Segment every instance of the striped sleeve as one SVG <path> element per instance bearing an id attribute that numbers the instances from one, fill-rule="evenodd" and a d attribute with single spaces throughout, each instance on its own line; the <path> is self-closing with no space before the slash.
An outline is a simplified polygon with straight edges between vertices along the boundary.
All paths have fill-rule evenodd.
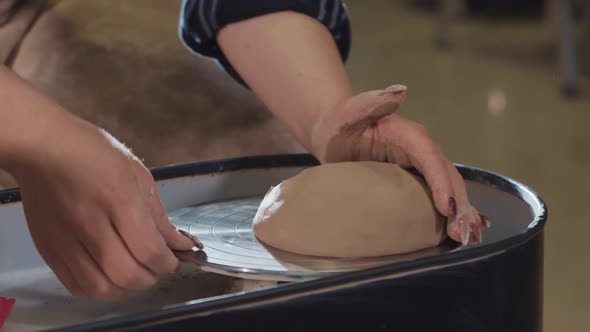
<path id="1" fill-rule="evenodd" d="M 316 19 L 329 29 L 336 42 L 343 61 L 347 59 L 350 48 L 350 25 L 348 11 L 342 0 L 207 0 L 183 0 L 179 21 L 179 32 L 180 38 L 184 45 L 195 54 L 217 61 L 220 66 L 242 85 L 246 85 L 239 75 L 233 68 L 222 52 L 216 41 L 217 32 L 226 25 L 258 16 L 281 11 L 294 11 L 307 15 Z"/>

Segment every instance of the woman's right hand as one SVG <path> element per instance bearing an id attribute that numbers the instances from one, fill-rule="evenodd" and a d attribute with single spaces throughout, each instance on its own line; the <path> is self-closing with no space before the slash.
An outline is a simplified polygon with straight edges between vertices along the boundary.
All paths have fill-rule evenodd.
<path id="1" fill-rule="evenodd" d="M 30 232 L 38 251 L 60 280 L 73 294 L 103 300 L 117 299 L 129 291 L 144 289 L 152 286 L 160 275 L 174 271 L 179 263 L 172 250 L 189 250 L 196 244 L 177 231 L 168 219 L 161 203 L 152 175 L 123 145 L 105 132 L 83 121 L 68 116 L 53 132 L 48 132 L 46 140 L 32 162 L 15 169 L 14 174 L 20 186 L 25 213 Z"/>
<path id="2" fill-rule="evenodd" d="M 131 152 L 106 132 L 68 113 L 7 70 L 0 67 L 0 166 L 10 172 L 19 183 L 25 213 L 30 232 L 38 251 L 66 288 L 76 295 L 103 300 L 117 299 L 129 291 L 148 288 L 157 281 L 158 276 L 174 271 L 180 263 L 171 250 L 189 250 L 200 243 L 179 233 L 169 221 L 163 208 L 151 174 Z"/>
<path id="3" fill-rule="evenodd" d="M 14 169 L 14 174 L 20 186 L 24 209 L 30 232 L 38 251 L 60 280 L 73 294 L 103 300 L 117 299 L 129 291 L 144 289 L 152 286 L 160 275 L 174 271 L 180 263 L 171 250 L 190 250 L 196 243 L 177 231 L 168 219 L 162 205 L 152 176 L 139 160 L 127 149 L 110 135 L 90 124 L 70 116 L 65 116 L 46 136 L 46 141 L 40 144 L 35 156 L 28 160 L 33 160 Z"/>

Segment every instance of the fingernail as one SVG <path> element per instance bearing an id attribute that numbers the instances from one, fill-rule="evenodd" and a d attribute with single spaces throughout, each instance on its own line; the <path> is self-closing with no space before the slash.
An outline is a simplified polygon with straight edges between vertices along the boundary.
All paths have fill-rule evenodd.
<path id="1" fill-rule="evenodd" d="M 382 90 L 383 91 L 379 93 L 379 95 L 383 95 L 392 93 L 396 94 L 397 93 L 405 92 L 407 89 L 407 87 L 403 85 L 397 84 L 388 87 Z"/>
<path id="2" fill-rule="evenodd" d="M 479 214 L 480 218 L 480 222 L 482 227 L 489 228 L 491 227 L 491 223 L 487 217 L 483 215 Z"/>
<path id="3" fill-rule="evenodd" d="M 476 244 L 482 243 L 481 242 L 482 236 L 481 229 L 475 224 L 471 224 L 470 227 L 471 235 L 470 242 Z"/>
<path id="4" fill-rule="evenodd" d="M 403 85 L 399 84 L 394 84 L 396 85 L 389 86 L 389 87 L 384 90 L 388 90 L 386 91 L 396 93 L 398 92 L 402 92 L 407 90 L 407 87 Z"/>
<path id="5" fill-rule="evenodd" d="M 202 250 L 200 250 L 195 252 L 195 258 L 198 259 L 203 259 L 207 257 L 206 253 Z"/>
<path id="6" fill-rule="evenodd" d="M 457 208 L 455 199 L 452 197 L 450 197 L 449 200 L 449 216 L 448 216 L 451 221 L 451 222 L 455 222 L 457 212 Z"/>
<path id="7" fill-rule="evenodd" d="M 198 248 L 199 249 L 203 249 L 204 247 L 204 246 L 197 237 L 183 230 L 179 230 L 180 233 L 187 237 L 193 242 L 194 246 Z"/>
<path id="8" fill-rule="evenodd" d="M 460 230 L 461 242 L 463 246 L 469 244 L 470 236 L 470 225 L 462 220 L 459 221 L 460 225 Z"/>

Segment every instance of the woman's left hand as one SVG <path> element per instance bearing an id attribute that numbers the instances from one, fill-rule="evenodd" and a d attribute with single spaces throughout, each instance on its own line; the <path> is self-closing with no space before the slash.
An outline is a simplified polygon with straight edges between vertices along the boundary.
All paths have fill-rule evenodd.
<path id="1" fill-rule="evenodd" d="M 489 221 L 476 210 L 469 202 L 464 181 L 456 168 L 443 153 L 440 147 L 433 141 L 425 127 L 415 122 L 403 118 L 395 113 L 402 104 L 406 96 L 406 86 L 394 85 L 386 89 L 365 92 L 348 98 L 331 109 L 323 113 L 311 132 L 311 146 L 314 153 L 322 163 L 349 161 L 376 161 L 393 163 L 405 168 L 413 167 L 422 174 L 431 190 L 436 208 L 443 215 L 447 217 L 447 233 L 453 239 L 465 245 L 469 243 L 481 243 L 482 229 L 490 226 Z"/>
<path id="2" fill-rule="evenodd" d="M 331 32 L 320 22 L 311 17 L 290 11 L 282 11 L 231 24 L 220 30 L 217 40 L 226 57 L 252 90 L 304 147 L 323 162 L 370 160 L 395 163 L 403 167 L 414 167 L 423 174 L 433 194 L 435 204 L 439 212 L 448 218 L 448 234 L 452 238 L 463 243 L 480 242 L 481 230 L 487 223 L 469 203 L 464 182 L 457 170 L 432 140 L 423 126 L 394 114 L 405 98 L 405 87 L 398 85 L 382 90 L 377 90 L 353 95 L 351 84 Z"/>

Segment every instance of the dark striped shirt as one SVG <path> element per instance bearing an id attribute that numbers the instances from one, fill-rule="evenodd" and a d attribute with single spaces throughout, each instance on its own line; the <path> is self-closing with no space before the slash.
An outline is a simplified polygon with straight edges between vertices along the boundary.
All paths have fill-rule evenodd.
<path id="1" fill-rule="evenodd" d="M 316 19 L 329 29 L 337 44 L 342 60 L 346 61 L 349 53 L 351 40 L 350 33 L 350 25 L 348 12 L 342 0 L 183 0 L 179 23 L 179 35 L 185 46 L 197 54 L 217 61 L 232 77 L 245 86 L 245 83 L 226 58 L 217 43 L 216 38 L 218 31 L 226 25 L 258 16 L 281 11 L 293 11 L 307 15 Z"/>

